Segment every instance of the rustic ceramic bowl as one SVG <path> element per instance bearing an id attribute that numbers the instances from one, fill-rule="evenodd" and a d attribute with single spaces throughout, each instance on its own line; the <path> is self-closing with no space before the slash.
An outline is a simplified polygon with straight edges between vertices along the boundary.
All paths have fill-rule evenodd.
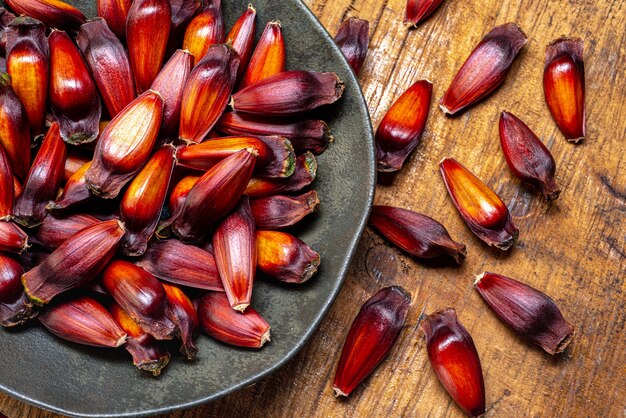
<path id="1" fill-rule="evenodd" d="M 321 254 L 322 263 L 319 273 L 305 285 L 287 286 L 260 279 L 255 284 L 252 304 L 272 326 L 272 341 L 260 350 L 238 349 L 222 344 L 202 335 L 198 339 L 199 355 L 197 361 L 189 362 L 176 355 L 158 379 L 134 368 L 129 355 L 123 349 L 109 350 L 85 347 L 65 342 L 47 333 L 37 323 L 20 330 L 0 330 L 0 389 L 14 397 L 43 408 L 67 415 L 93 417 L 142 416 L 167 412 L 208 402 L 249 385 L 279 368 L 297 353 L 315 332 L 338 292 L 367 219 L 372 202 L 375 179 L 375 167 L 372 132 L 366 105 L 357 81 L 331 37 L 304 4 L 298 0 L 255 0 L 254 5 L 258 13 L 257 38 L 268 20 L 281 20 L 286 42 L 288 69 L 307 69 L 336 72 L 345 83 L 345 93 L 339 102 L 323 111 L 323 116 L 329 123 L 336 139 L 319 158 L 318 175 L 313 186 L 318 191 L 321 202 L 319 213 L 298 232 L 302 239 Z M 246 6 L 248 1 L 222 1 L 228 29 Z M 95 5 L 92 0 L 69 1 L 91 16 L 95 16 Z"/>

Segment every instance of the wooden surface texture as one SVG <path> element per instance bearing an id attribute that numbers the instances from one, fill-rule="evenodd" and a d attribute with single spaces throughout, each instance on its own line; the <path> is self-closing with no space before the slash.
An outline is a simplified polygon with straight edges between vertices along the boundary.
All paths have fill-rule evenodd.
<path id="1" fill-rule="evenodd" d="M 371 21 L 371 45 L 360 79 L 375 127 L 391 103 L 417 79 L 426 78 L 434 82 L 433 101 L 423 141 L 392 184 L 377 187 L 376 203 L 406 207 L 434 217 L 446 226 L 453 238 L 468 245 L 468 259 L 459 267 L 417 262 L 397 251 L 371 230 L 365 231 L 343 288 L 326 319 L 307 347 L 289 364 L 261 382 L 211 404 L 168 416 L 172 418 L 232 417 L 435 417 L 462 416 L 432 372 L 418 326 L 420 315 L 448 306 L 456 307 L 460 319 L 472 335 L 483 363 L 489 417 L 624 417 L 626 413 L 625 273 L 626 269 L 626 152 L 626 0 L 446 0 L 433 16 L 415 30 L 408 31 L 402 24 L 405 0 L 308 0 L 308 5 L 333 35 L 344 18 L 357 16 Z M 405 328 L 387 360 L 346 400 L 336 400 L 330 388 L 346 332 L 362 303 L 382 287 L 398 283 L 412 293 L 413 302 Z M 521 340 L 495 317 L 471 287 L 475 275 L 488 269 L 523 281 L 551 295 L 576 330 L 574 341 L 564 355 L 552 357 Z M 456 118 L 446 118 L 435 105 L 474 46 L 493 26 L 516 21 L 529 38 L 503 86 L 489 98 Z M 486 247 L 468 230 L 451 203 L 438 172 L 438 161 L 447 156 L 455 157 L 499 193 L 509 207 L 521 233 L 518 245 L 507 254 Z M 545 45 L 563 34 L 583 38 L 586 77 L 587 139 L 580 145 L 569 144 L 557 129 L 545 105 L 542 84 Z M 525 121 L 551 150 L 557 163 L 557 177 L 563 191 L 557 202 L 548 205 L 538 194 L 521 185 L 507 167 L 500 148 L 497 123 L 501 109 L 511 111 Z M 12 418 L 24 417 L 39 418 L 55 416 L 0 394 L 0 411 Z"/>

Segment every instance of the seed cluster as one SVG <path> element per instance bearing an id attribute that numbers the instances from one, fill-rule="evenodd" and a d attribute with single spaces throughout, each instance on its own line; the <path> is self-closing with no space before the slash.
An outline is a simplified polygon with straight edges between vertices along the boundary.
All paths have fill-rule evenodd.
<path id="1" fill-rule="evenodd" d="M 393 286 L 379 291 L 364 304 L 354 321 L 346 339 L 337 369 L 333 387 L 337 395 L 348 396 L 388 353 L 398 337 L 410 304 L 410 295 L 401 287 Z M 440 382 L 466 415 L 479 416 L 485 412 L 485 388 L 479 356 L 471 336 L 459 321 L 453 307 L 429 314 L 419 325 L 425 336 L 429 360 Z M 475 282 L 476 289 L 485 302 L 504 323 L 529 341 L 538 345 L 550 354 L 562 353 L 572 340 L 575 330 L 564 318 L 553 300 L 540 291 L 517 281 L 494 273 L 484 272 Z M 496 27 L 483 37 L 462 66 L 439 102 L 440 109 L 447 115 L 458 114 L 491 94 L 504 82 L 515 58 L 528 39 L 516 24 L 508 23 Z M 454 158 L 444 158 L 438 166 L 452 202 L 471 231 L 488 245 L 507 251 L 516 243 L 519 233 L 507 207 L 498 194 Z M 553 119 L 568 141 L 577 142 L 585 137 L 584 74 L 581 39 L 561 38 L 547 46 L 544 74 L 544 94 Z M 382 119 L 375 135 L 378 172 L 398 172 L 419 142 L 425 128 L 431 101 L 432 83 L 420 79 L 397 99 Z M 444 226 L 428 216 L 402 208 L 374 205 L 368 223 L 390 242 L 413 257 L 423 259 L 442 257 L 461 263 L 466 257 L 465 245 L 454 241 Z M 511 171 L 522 180 L 536 187 L 548 201 L 556 199 L 561 192 L 555 180 L 556 164 L 550 152 L 526 124 L 510 112 L 501 112 L 499 127 L 502 150 Z M 338 44 L 357 74 L 363 62 L 369 41 L 367 32 L 355 28 L 367 28 L 366 21 L 352 18 L 342 24 L 337 35 Z M 408 27 L 416 27 L 435 10 L 444 0 L 407 0 L 404 24 Z"/>
<path id="2" fill-rule="evenodd" d="M 190 360 L 199 352 L 195 342 L 199 329 L 221 342 L 242 347 L 261 348 L 270 338 L 270 325 L 250 306 L 256 273 L 280 282 L 300 284 L 316 275 L 321 256 L 293 234 L 293 226 L 315 211 L 320 202 L 315 190 L 306 190 L 316 177 L 316 157 L 333 139 L 325 121 L 306 119 L 306 112 L 339 100 L 345 87 L 336 74 L 302 70 L 285 71 L 285 47 L 280 21 L 269 22 L 255 47 L 256 10 L 249 4 L 229 32 L 225 31 L 220 0 L 193 1 L 163 0 L 97 0 L 98 17 L 88 21 L 78 9 L 57 0 L 9 0 L 8 5 L 20 17 L 0 8 L 0 211 L 0 326 L 18 326 L 36 317 L 53 335 L 76 343 L 104 347 L 125 347 L 137 367 L 156 376 L 169 363 L 173 346 Z"/>

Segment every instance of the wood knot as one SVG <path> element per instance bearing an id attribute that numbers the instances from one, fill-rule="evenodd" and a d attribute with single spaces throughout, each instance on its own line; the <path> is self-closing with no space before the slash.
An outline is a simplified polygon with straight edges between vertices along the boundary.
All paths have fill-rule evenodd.
<path id="1" fill-rule="evenodd" d="M 382 282 L 394 281 L 398 270 L 398 259 L 396 253 L 385 245 L 376 245 L 367 252 L 366 259 L 366 270 L 370 277 L 376 281 L 384 281 Z"/>

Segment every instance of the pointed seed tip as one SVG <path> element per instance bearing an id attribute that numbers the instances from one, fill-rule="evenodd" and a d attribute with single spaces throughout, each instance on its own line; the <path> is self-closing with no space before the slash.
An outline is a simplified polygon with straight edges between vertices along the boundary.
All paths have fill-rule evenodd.
<path id="1" fill-rule="evenodd" d="M 249 303 L 241 303 L 232 307 L 233 309 L 242 313 L 244 312 L 249 305 Z"/>
<path id="2" fill-rule="evenodd" d="M 348 395 L 348 394 L 343 392 L 342 390 L 338 388 L 333 386 L 333 390 L 334 390 L 335 397 L 338 397 L 342 396 L 347 397 Z"/>
<path id="3" fill-rule="evenodd" d="M 260 347 L 261 347 L 266 343 L 271 341 L 270 336 L 271 338 L 270 332 L 270 328 L 268 328 L 268 330 L 263 334 L 261 338 Z"/>
<path id="4" fill-rule="evenodd" d="M 474 279 L 473 285 L 476 286 L 484 277 L 487 273 L 488 272 L 484 272 L 480 274 L 475 276 L 475 281 Z"/>
<path id="5" fill-rule="evenodd" d="M 115 343 L 114 347 L 119 347 L 126 343 L 127 336 L 125 333 L 123 336 L 118 339 Z"/>
<path id="6" fill-rule="evenodd" d="M 451 115 L 453 114 L 446 106 L 441 103 L 440 102 L 439 106 L 442 111 L 445 115 Z"/>
<path id="7" fill-rule="evenodd" d="M 162 100 L 163 100 L 163 98 L 160 92 L 152 89 L 148 89 L 147 92 L 149 92 L 155 94 Z"/>

